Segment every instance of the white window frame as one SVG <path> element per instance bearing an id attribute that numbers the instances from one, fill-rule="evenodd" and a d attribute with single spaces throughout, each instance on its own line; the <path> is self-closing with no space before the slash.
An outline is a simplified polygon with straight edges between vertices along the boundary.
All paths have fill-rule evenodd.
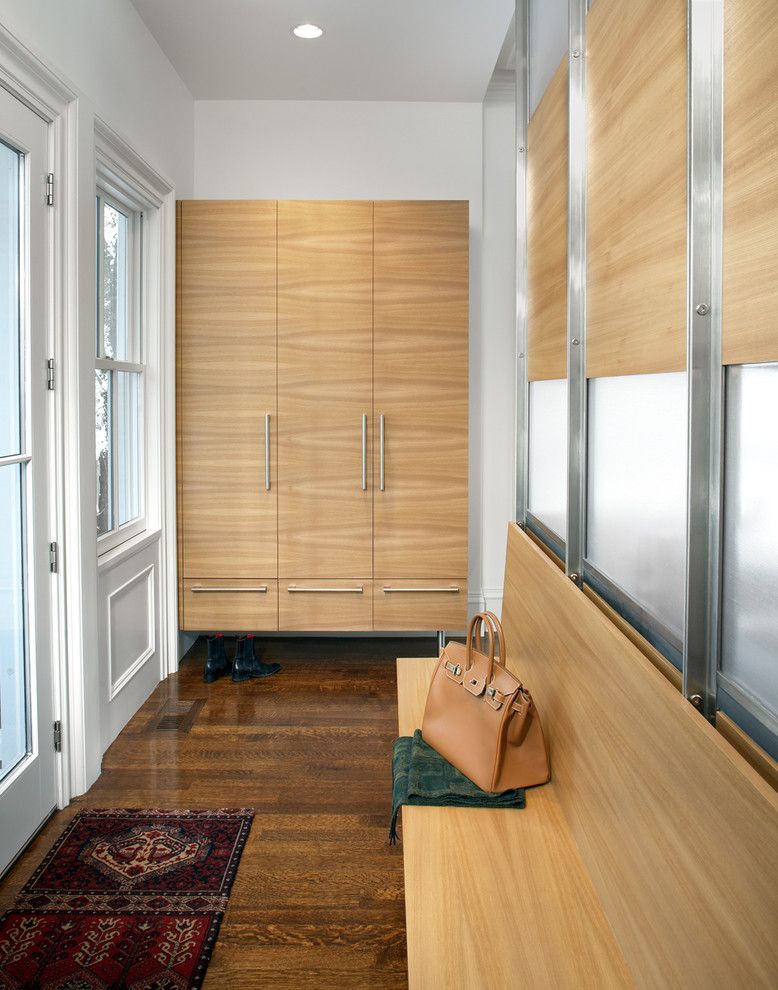
<path id="1" fill-rule="evenodd" d="M 96 298 L 97 316 L 95 331 L 96 349 L 95 369 L 111 373 L 112 429 L 110 455 L 112 529 L 97 537 L 98 557 L 146 532 L 147 527 L 146 515 L 147 491 L 145 472 L 146 430 L 145 414 L 146 406 L 145 320 L 144 315 L 146 290 L 143 274 L 149 269 L 144 263 L 144 205 L 141 198 L 129 195 L 107 176 L 99 176 L 96 186 L 96 205 L 97 213 L 95 229 L 97 270 Z M 127 292 L 127 359 L 106 358 L 104 351 L 102 278 L 103 274 L 103 254 L 102 249 L 103 211 L 107 204 L 128 217 Z M 127 522 L 118 526 L 117 439 L 115 432 L 118 422 L 118 392 L 116 375 L 119 371 L 133 373 L 139 376 L 138 415 L 138 483 L 139 515 Z"/>

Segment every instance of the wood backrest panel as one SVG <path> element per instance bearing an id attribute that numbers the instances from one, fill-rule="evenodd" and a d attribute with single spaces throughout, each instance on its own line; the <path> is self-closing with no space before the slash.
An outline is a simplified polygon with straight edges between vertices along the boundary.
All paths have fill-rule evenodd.
<path id="1" fill-rule="evenodd" d="M 775 987 L 778 974 L 778 796 L 683 698 L 649 661 L 514 523 L 510 525 L 503 608 L 509 663 L 529 685 L 541 711 L 550 748 L 555 792 L 638 987 Z"/>

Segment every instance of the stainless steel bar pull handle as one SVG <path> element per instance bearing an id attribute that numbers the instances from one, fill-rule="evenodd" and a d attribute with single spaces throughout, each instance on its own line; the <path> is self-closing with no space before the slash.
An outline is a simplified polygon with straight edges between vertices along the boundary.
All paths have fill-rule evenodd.
<path id="1" fill-rule="evenodd" d="M 288 593 L 304 593 L 327 594 L 362 594 L 364 590 L 363 587 L 342 587 L 336 588 L 314 587 L 301 587 L 292 585 L 287 588 Z"/>
<path id="2" fill-rule="evenodd" d="M 267 593 L 268 586 L 250 587 L 212 587 L 192 586 L 189 590 L 193 593 Z"/>
<path id="3" fill-rule="evenodd" d="M 459 593 L 461 589 L 457 586 L 449 586 L 445 587 L 383 587 L 383 593 L 451 593 Z"/>
<path id="4" fill-rule="evenodd" d="M 362 463 L 361 486 L 362 491 L 367 491 L 367 465 L 366 461 L 367 453 L 367 414 L 362 414 Z"/>
<path id="5" fill-rule="evenodd" d="M 379 421 L 379 437 L 380 459 L 380 483 L 379 487 L 381 492 L 385 491 L 385 418 L 382 412 Z"/>
<path id="6" fill-rule="evenodd" d="M 270 456 L 270 413 L 266 413 L 265 418 L 265 491 L 270 491 L 271 487 Z"/>

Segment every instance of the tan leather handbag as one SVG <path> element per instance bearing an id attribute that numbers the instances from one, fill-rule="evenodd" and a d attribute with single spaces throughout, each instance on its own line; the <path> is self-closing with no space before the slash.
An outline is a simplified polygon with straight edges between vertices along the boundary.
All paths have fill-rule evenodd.
<path id="1" fill-rule="evenodd" d="M 550 779 L 550 767 L 540 718 L 529 692 L 515 675 L 505 667 L 505 641 L 501 623 L 493 612 L 478 613 L 470 622 L 466 645 L 452 641 L 443 648 L 429 689 L 422 727 L 422 736 L 426 742 L 484 791 L 496 793 L 512 788 L 529 787 L 545 783 Z M 482 630 L 488 635 L 488 649 L 483 651 Z M 499 644 L 499 657 L 495 657 L 495 633 Z"/>

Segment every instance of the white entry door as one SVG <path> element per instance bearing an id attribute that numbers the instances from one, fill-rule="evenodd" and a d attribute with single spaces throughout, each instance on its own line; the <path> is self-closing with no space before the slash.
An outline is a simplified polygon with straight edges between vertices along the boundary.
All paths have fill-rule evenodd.
<path id="1" fill-rule="evenodd" d="M 57 805 L 53 730 L 50 543 L 50 442 L 47 409 L 48 224 L 46 194 L 48 124 L 0 88 L 0 875 Z"/>

